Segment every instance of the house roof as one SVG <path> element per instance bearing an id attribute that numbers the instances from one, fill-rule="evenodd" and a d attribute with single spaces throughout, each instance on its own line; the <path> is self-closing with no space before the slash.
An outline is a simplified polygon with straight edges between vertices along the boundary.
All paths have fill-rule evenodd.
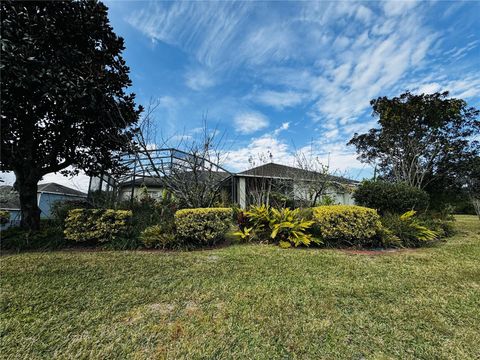
<path id="1" fill-rule="evenodd" d="M 38 184 L 38 192 L 52 193 L 65 195 L 83 197 L 87 197 L 87 194 L 82 192 L 62 185 L 55 183 L 45 183 L 43 184 Z"/>
<path id="2" fill-rule="evenodd" d="M 147 176 L 145 177 L 136 177 L 134 181 L 130 180 L 126 180 L 118 184 L 122 187 L 132 186 L 132 181 L 135 186 L 140 186 L 144 185 L 148 187 L 149 186 L 155 186 L 159 187 L 161 186 L 161 182 L 160 178 L 156 177 Z"/>
<path id="3" fill-rule="evenodd" d="M 0 209 L 8 209 L 13 210 L 20 209 L 20 203 L 19 196 L 18 192 L 14 190 L 12 186 L 8 185 L 0 185 Z M 58 194 L 70 196 L 87 197 L 87 194 L 56 183 L 46 183 L 42 184 L 38 184 L 38 192 L 41 193 L 41 192 Z"/>
<path id="4" fill-rule="evenodd" d="M 279 164 L 271 163 L 265 164 L 239 173 L 238 175 L 243 175 L 255 177 L 261 177 L 278 178 L 291 179 L 310 180 L 321 174 L 317 172 Z M 335 181 L 341 183 L 350 184 L 354 184 L 358 182 L 356 181 L 338 176 L 328 175 L 331 181 Z"/>

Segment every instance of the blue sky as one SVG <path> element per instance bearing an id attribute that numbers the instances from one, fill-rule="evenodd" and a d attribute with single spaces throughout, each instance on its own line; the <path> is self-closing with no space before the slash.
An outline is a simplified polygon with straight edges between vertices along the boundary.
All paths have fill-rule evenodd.
<path id="1" fill-rule="evenodd" d="M 345 145 L 355 132 L 363 132 L 374 126 L 369 104 L 372 97 L 397 95 L 407 89 L 416 92 L 450 91 L 452 96 L 463 98 L 478 108 L 480 104 L 480 2 L 414 2 L 408 1 L 366 2 L 182 2 L 106 1 L 115 32 L 126 39 L 124 57 L 131 69 L 132 91 L 136 93 L 138 103 L 145 104 L 152 98 L 162 102 L 156 117 L 157 128 L 166 136 L 177 134 L 193 135 L 201 123 L 202 115 L 207 114 L 209 123 L 226 132 L 230 151 L 226 166 L 233 170 L 248 168 L 248 157 L 271 153 L 275 162 L 293 164 L 292 152 L 296 149 L 309 149 L 326 161 L 330 158 L 330 165 L 353 178 L 371 176 L 371 169 L 355 160 L 354 150 Z"/>

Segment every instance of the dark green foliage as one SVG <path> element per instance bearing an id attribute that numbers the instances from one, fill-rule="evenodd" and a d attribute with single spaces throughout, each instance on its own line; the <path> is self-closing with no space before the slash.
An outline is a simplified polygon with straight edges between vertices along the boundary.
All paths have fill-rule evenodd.
<path id="1" fill-rule="evenodd" d="M 396 213 L 400 214 L 413 209 L 419 211 L 427 209 L 429 202 L 429 197 L 427 193 L 420 189 L 410 186 L 405 183 L 396 183 L 384 181 L 363 181 L 354 192 L 353 197 L 357 205 L 363 206 L 375 209 L 381 214 L 390 213 Z"/>
<path id="2" fill-rule="evenodd" d="M 142 245 L 135 233 L 133 233 L 130 227 L 124 234 L 116 237 L 108 242 L 102 244 L 100 248 L 107 250 L 134 250 L 138 249 L 142 247 Z M 96 247 L 99 244 L 95 244 Z"/>
<path id="3" fill-rule="evenodd" d="M 415 211 L 409 211 L 399 216 L 398 214 L 387 214 L 382 217 L 382 225 L 388 229 L 394 235 L 399 239 L 399 245 L 403 247 L 420 247 L 429 245 L 440 239 L 441 234 L 419 218 L 415 216 Z M 433 225 L 431 221 L 429 225 Z"/>
<path id="4" fill-rule="evenodd" d="M 70 210 L 76 209 L 91 208 L 90 204 L 85 200 L 72 200 L 68 201 L 57 201 L 52 204 L 51 209 L 51 213 L 54 219 L 63 230 L 65 226 L 65 220 L 67 217 Z"/>
<path id="5" fill-rule="evenodd" d="M 154 199 L 146 194 L 139 199 L 135 199 L 134 203 L 126 202 L 120 205 L 119 208 L 131 210 L 133 214 L 132 219 L 132 237 L 138 238 L 140 235 L 147 227 L 155 225 L 161 225 L 162 227 L 170 232 L 174 232 L 174 215 L 178 208 L 178 205 L 172 196 L 166 190 L 162 195 L 161 199 Z"/>
<path id="6" fill-rule="evenodd" d="M 114 33 L 107 16 L 107 8 L 102 2 L 81 0 L 77 1 L 1 1 L 1 119 L 0 170 L 14 171 L 16 178 L 16 187 L 19 192 L 22 212 L 22 225 L 31 229 L 38 229 L 40 214 L 36 201 L 37 184 L 43 175 L 53 172 L 74 173 L 81 169 L 93 174 L 118 167 L 119 152 L 129 150 L 140 110 L 135 108 L 134 95 L 126 93 L 124 89 L 131 85 L 129 70 L 122 56 L 125 41 Z"/>
<path id="7" fill-rule="evenodd" d="M 67 242 L 64 237 L 63 231 L 55 222 L 49 221 L 42 221 L 42 228 L 38 231 L 32 231 L 18 227 L 11 227 L 1 232 L 0 248 L 3 250 L 24 251 L 29 250 L 54 250 L 66 246 Z"/>
<path id="8" fill-rule="evenodd" d="M 454 179 L 465 169 L 464 165 L 479 154 L 480 146 L 474 135 L 480 131 L 479 110 L 468 106 L 466 102 L 460 99 L 450 98 L 448 92 L 418 95 L 407 92 L 397 97 L 390 98 L 380 97 L 371 101 L 373 114 L 378 117 L 378 126 L 363 134 L 355 134 L 348 144 L 355 146 L 360 160 L 371 164 L 375 163 L 381 175 L 389 179 L 405 182 L 412 186 L 423 188 L 428 184 L 441 179 Z"/>

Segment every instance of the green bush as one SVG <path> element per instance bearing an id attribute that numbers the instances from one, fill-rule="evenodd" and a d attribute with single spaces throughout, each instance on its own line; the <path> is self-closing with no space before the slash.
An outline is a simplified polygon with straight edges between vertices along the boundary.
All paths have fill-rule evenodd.
<path id="1" fill-rule="evenodd" d="M 419 247 L 427 245 L 440 238 L 440 234 L 438 232 L 427 227 L 422 221 L 415 217 L 416 212 L 412 210 L 399 216 L 396 214 L 387 214 L 382 217 L 382 224 L 394 235 L 399 239 L 399 245 L 403 247 Z"/>
<path id="2" fill-rule="evenodd" d="M 0 210 L 0 225 L 3 225 L 8 223 L 10 219 L 10 211 Z"/>
<path id="3" fill-rule="evenodd" d="M 1 240 L 0 244 L 2 250 L 11 250 L 18 251 L 46 249 L 51 250 L 60 248 L 66 245 L 66 242 L 61 228 L 50 222 L 42 221 L 40 230 L 36 231 L 32 231 L 17 227 L 11 227 L 1 232 Z"/>
<path id="4" fill-rule="evenodd" d="M 140 235 L 140 240 L 145 248 L 151 248 L 170 249 L 175 248 L 179 245 L 176 239 L 175 235 L 171 230 L 164 227 L 160 225 L 154 225 L 146 228 Z"/>
<path id="5" fill-rule="evenodd" d="M 231 208 L 199 208 L 195 209 L 186 209 L 178 210 L 175 214 L 175 225 L 178 239 L 183 242 L 197 246 L 208 245 L 213 245 L 225 239 L 225 235 L 232 225 L 232 217 L 233 212 Z"/>
<path id="6" fill-rule="evenodd" d="M 369 208 L 351 205 L 334 205 L 330 206 L 322 206 L 313 208 L 314 229 L 314 233 L 327 244 L 333 246 L 373 246 L 382 245 L 379 241 L 379 234 L 382 230 L 382 225 L 377 211 Z"/>
<path id="7" fill-rule="evenodd" d="M 313 221 L 307 220 L 301 217 L 300 211 L 299 209 L 291 210 L 288 207 L 280 210 L 275 209 L 271 209 L 270 229 L 272 230 L 270 237 L 279 243 L 280 247 L 287 248 L 293 246 L 297 247 L 301 245 L 305 246 L 309 246 L 312 241 L 318 244 L 320 243 L 318 239 L 312 237 L 312 235 L 307 232 L 314 223 Z"/>
<path id="8" fill-rule="evenodd" d="M 277 209 L 263 205 L 260 206 L 252 206 L 249 211 L 243 212 L 243 217 L 239 218 L 239 225 L 240 231 L 235 234 L 245 241 L 274 242 L 285 248 L 293 246 L 308 246 L 313 242 L 317 244 L 321 242 L 308 232 L 313 223 L 311 220 L 311 212 L 308 212 L 304 209 L 298 209 L 292 210 L 289 208 Z"/>
<path id="9" fill-rule="evenodd" d="M 133 214 L 131 223 L 133 236 L 138 238 L 143 230 L 150 226 L 157 225 L 161 225 L 165 227 L 170 227 L 170 230 L 173 231 L 174 218 L 174 214 L 177 209 L 177 204 L 172 196 L 168 192 L 164 191 L 160 199 L 155 199 L 149 196 L 148 193 L 132 202 L 126 201 L 120 204 L 118 208 L 120 209 L 131 210 Z"/>
<path id="10" fill-rule="evenodd" d="M 429 197 L 425 191 L 408 185 L 404 183 L 394 183 L 383 181 L 363 181 L 358 187 L 353 194 L 356 204 L 362 206 L 375 209 L 381 214 L 392 213 L 398 213 L 400 214 L 413 209 L 419 211 L 423 211 L 428 207 Z"/>
<path id="11" fill-rule="evenodd" d="M 239 222 L 240 231 L 240 235 L 243 240 L 253 241 L 263 241 L 270 242 L 271 238 L 270 237 L 271 231 L 270 227 L 270 223 L 272 215 L 272 208 L 263 204 L 259 206 L 251 206 L 248 211 L 243 212 L 243 224 Z"/>
<path id="12" fill-rule="evenodd" d="M 90 208 L 90 206 L 86 200 L 70 200 L 66 201 L 56 201 L 52 204 L 51 211 L 53 218 L 58 224 L 60 227 L 65 228 L 65 220 L 67 217 L 70 210 L 77 209 Z"/>
<path id="13" fill-rule="evenodd" d="M 99 242 L 108 242 L 120 238 L 124 238 L 129 236 L 130 225 L 132 216 L 132 211 L 128 210 L 96 209 L 74 209 L 69 211 L 68 215 L 65 221 L 65 236 L 68 240 L 72 240 L 78 242 L 86 242 L 90 241 Z"/>

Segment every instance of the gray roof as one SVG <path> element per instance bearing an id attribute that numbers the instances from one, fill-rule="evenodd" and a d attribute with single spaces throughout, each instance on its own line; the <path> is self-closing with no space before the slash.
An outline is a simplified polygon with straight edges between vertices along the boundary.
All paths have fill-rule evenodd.
<path id="1" fill-rule="evenodd" d="M 55 183 L 46 183 L 42 184 L 38 184 L 38 192 L 42 192 L 59 194 L 73 196 L 83 197 L 87 197 L 87 194 L 82 192 L 62 185 Z"/>
<path id="2" fill-rule="evenodd" d="M 317 172 L 279 164 L 271 163 L 265 164 L 242 172 L 237 175 L 244 175 L 256 177 L 279 178 L 291 179 L 310 180 L 321 174 Z M 356 181 L 339 176 L 329 175 L 331 181 L 348 184 L 354 184 L 358 182 Z"/>

